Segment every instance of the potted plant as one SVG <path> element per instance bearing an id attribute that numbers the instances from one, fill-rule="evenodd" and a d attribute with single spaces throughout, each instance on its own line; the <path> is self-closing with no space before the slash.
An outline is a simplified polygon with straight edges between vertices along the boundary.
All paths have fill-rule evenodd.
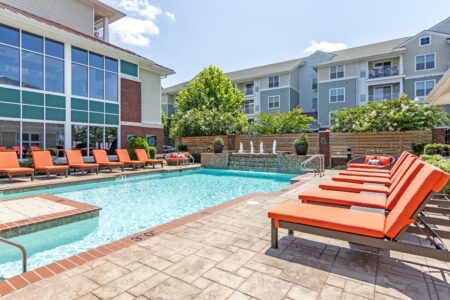
<path id="1" fill-rule="evenodd" d="M 301 135 L 303 136 L 299 136 L 294 142 L 295 147 L 297 156 L 298 155 L 306 155 L 307 153 L 309 142 L 305 135 Z"/>
<path id="2" fill-rule="evenodd" d="M 214 148 L 214 152 L 217 153 L 222 153 L 224 146 L 224 142 L 222 138 L 218 137 L 217 136 L 214 140 L 213 144 Z"/>

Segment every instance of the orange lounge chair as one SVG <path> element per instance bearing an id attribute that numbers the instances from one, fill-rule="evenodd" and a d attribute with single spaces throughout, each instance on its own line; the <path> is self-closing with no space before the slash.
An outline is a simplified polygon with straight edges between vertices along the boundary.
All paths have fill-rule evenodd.
<path id="1" fill-rule="evenodd" d="M 378 177 L 391 178 L 405 162 L 406 158 L 407 158 L 415 155 L 404 152 L 399 158 L 393 166 L 391 170 L 383 169 L 375 169 L 353 168 L 348 168 L 347 170 L 343 171 L 340 172 L 339 175 L 369 175 L 374 177 Z"/>
<path id="2" fill-rule="evenodd" d="M 60 174 L 64 173 L 66 178 L 68 175 L 68 166 L 56 166 L 54 165 L 52 160 L 50 151 L 32 151 L 31 154 L 32 157 L 35 170 L 44 172 L 47 174 L 47 178 L 49 178 L 52 173 L 56 174 Z"/>
<path id="3" fill-rule="evenodd" d="M 110 172 L 112 172 L 113 167 L 120 167 L 123 173 L 124 169 L 124 163 L 122 162 L 110 162 L 106 152 L 105 150 L 93 150 L 92 153 L 97 164 L 99 164 L 99 166 L 105 166 L 109 168 Z"/>
<path id="4" fill-rule="evenodd" d="M 36 146 L 31 146 L 30 148 L 31 152 L 34 151 L 41 151 L 42 149 L 40 147 Z"/>
<path id="5" fill-rule="evenodd" d="M 135 169 L 136 171 L 136 167 L 141 166 L 144 168 L 145 168 L 146 161 L 135 160 L 131 160 L 127 149 L 116 149 L 116 153 L 119 161 L 123 163 L 132 167 L 134 171 Z"/>
<path id="6" fill-rule="evenodd" d="M 403 151 L 402 153 L 397 160 L 396 160 L 391 169 L 375 168 L 368 168 L 350 167 L 345 170 L 350 171 L 366 172 L 373 173 L 391 173 L 395 171 L 395 169 L 399 167 L 408 156 L 413 155 L 407 151 Z"/>
<path id="7" fill-rule="evenodd" d="M 34 179 L 34 168 L 24 168 L 20 167 L 16 152 L 14 151 L 5 151 L 0 153 L 0 174 L 5 175 L 9 177 L 9 181 L 11 184 L 13 176 L 31 175 L 31 181 L 35 180 Z"/>
<path id="8" fill-rule="evenodd" d="M 5 151 L 6 151 L 6 147 L 0 147 L 0 152 Z"/>
<path id="9" fill-rule="evenodd" d="M 433 195 L 444 187 L 449 179 L 450 175 L 426 163 L 420 172 L 420 176 L 416 176 L 411 182 L 408 187 L 401 195 L 397 203 L 387 216 L 377 213 L 330 206 L 290 202 L 285 203 L 269 211 L 268 216 L 271 220 L 271 240 L 272 248 L 278 248 L 278 228 L 288 229 L 290 235 L 294 231 L 298 231 L 351 242 L 368 246 L 414 254 L 446 261 L 450 261 L 450 254 L 442 244 L 436 241 L 439 237 L 433 230 L 425 231 L 436 249 L 428 247 L 404 243 L 399 241 L 401 237 L 413 223 L 420 228 L 428 226 L 420 214 Z"/>
<path id="10" fill-rule="evenodd" d="M 407 172 L 408 170 L 419 157 L 410 154 L 405 160 L 403 164 L 395 171 L 391 179 L 392 184 L 388 187 L 384 186 L 365 184 L 363 182 L 359 183 L 340 181 L 325 181 L 319 184 L 319 188 L 327 190 L 333 190 L 353 192 L 366 192 L 383 193 L 389 195 L 396 185 Z M 362 178 L 369 175 L 356 175 Z"/>
<path id="11" fill-rule="evenodd" d="M 19 151 L 20 153 L 20 147 L 18 146 L 12 146 L 12 151 L 13 149 L 16 153 L 18 157 L 20 155 Z M 22 154 L 24 153 L 25 149 L 24 145 L 23 147 L 22 145 Z"/>
<path id="12" fill-rule="evenodd" d="M 65 153 L 67 161 L 69 168 L 69 175 L 70 173 L 70 168 L 77 169 L 81 170 L 81 173 L 84 174 L 84 171 L 88 170 L 93 171 L 95 171 L 97 175 L 98 174 L 99 166 L 98 164 L 88 163 L 84 163 L 81 152 L 80 150 L 66 150 Z"/>
<path id="13" fill-rule="evenodd" d="M 146 149 L 135 149 L 135 153 L 139 161 L 143 161 L 147 163 L 150 163 L 155 169 L 155 164 L 161 164 L 162 169 L 164 165 L 162 159 L 149 159 L 145 150 Z"/>
<path id="14" fill-rule="evenodd" d="M 314 202 L 347 206 L 356 206 L 373 208 L 387 210 L 392 210 L 399 200 L 401 196 L 409 187 L 412 181 L 417 177 L 425 178 L 427 169 L 422 168 L 427 164 L 421 160 L 417 160 L 413 165 L 408 168 L 407 172 L 395 185 L 391 185 L 391 191 L 388 196 L 363 194 L 346 191 L 338 191 L 314 189 L 309 189 L 302 192 L 298 197 L 304 203 Z"/>
<path id="15" fill-rule="evenodd" d="M 390 168 L 393 163 L 395 162 L 395 158 L 390 156 L 376 155 L 366 155 L 366 156 L 353 159 L 347 164 L 349 168 L 358 168 L 371 169 L 386 168 Z M 378 164 L 373 165 L 369 164 L 369 160 L 372 160 L 370 159 L 374 159 L 376 160 L 380 159 L 382 164 L 378 165 Z"/>

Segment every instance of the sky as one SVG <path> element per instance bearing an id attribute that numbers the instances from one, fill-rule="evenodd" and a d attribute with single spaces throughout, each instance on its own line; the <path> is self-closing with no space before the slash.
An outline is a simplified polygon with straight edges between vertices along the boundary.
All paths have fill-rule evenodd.
<path id="1" fill-rule="evenodd" d="M 136 52 L 162 65 L 174 70 L 176 74 L 169 76 L 162 81 L 163 88 L 191 79 L 204 68 L 212 64 L 227 72 L 303 57 L 317 50 L 332 51 L 414 35 L 429 28 L 450 16 L 450 0 L 444 0 L 372 0 L 333 0 L 321 1 L 313 0 L 176 0 L 101 0 L 106 3 L 126 13 L 127 17 L 113 23 L 110 28 L 110 39 L 112 43 Z"/>

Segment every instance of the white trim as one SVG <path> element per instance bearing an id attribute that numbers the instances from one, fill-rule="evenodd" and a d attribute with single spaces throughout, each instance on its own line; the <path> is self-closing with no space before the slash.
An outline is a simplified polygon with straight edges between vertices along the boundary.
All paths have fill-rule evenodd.
<path id="1" fill-rule="evenodd" d="M 329 68 L 329 80 L 332 81 L 343 79 L 345 78 L 345 72 L 346 74 L 345 68 L 345 64 L 339 64 L 337 65 L 330 65 Z M 336 77 L 337 78 L 331 79 L 331 69 L 332 67 L 336 67 Z M 342 66 L 343 68 L 343 77 L 337 77 L 338 72 L 337 69 L 339 67 Z"/>
<path id="2" fill-rule="evenodd" d="M 281 99 L 280 95 L 272 95 L 267 97 L 268 102 L 266 103 L 268 104 L 267 108 L 271 110 L 276 109 L 280 109 L 281 107 Z M 276 108 L 275 106 L 271 108 L 270 107 L 270 98 L 278 98 L 278 105 Z M 274 104 L 276 103 L 274 102 L 273 102 Z"/>
<path id="3" fill-rule="evenodd" d="M 420 47 L 428 46 L 432 45 L 432 36 L 430 35 L 425 35 L 423 36 L 422 36 L 418 38 L 419 46 Z M 424 38 L 429 38 L 429 43 L 424 45 L 421 44 L 421 40 Z"/>
<path id="4" fill-rule="evenodd" d="M 439 76 L 441 76 L 445 74 L 445 72 L 441 72 L 439 73 L 435 73 L 427 74 L 417 75 L 405 77 L 405 79 L 414 79 L 426 77 Z"/>
<path id="5" fill-rule="evenodd" d="M 425 80 L 427 79 L 424 80 L 419 80 L 414 82 L 414 98 L 421 97 L 424 99 L 428 96 L 426 93 L 426 82 L 429 81 L 433 81 L 434 83 L 433 89 L 436 85 L 436 80 L 434 79 Z M 424 85 L 424 96 L 417 96 L 417 84 L 419 83 L 423 83 Z"/>
<path id="6" fill-rule="evenodd" d="M 270 91 L 278 89 L 289 88 L 293 88 L 291 89 L 297 90 L 289 85 L 284 85 L 286 86 L 281 86 L 273 88 L 270 88 L 260 89 L 260 92 L 265 91 Z"/>
<path id="7" fill-rule="evenodd" d="M 345 103 L 345 98 L 346 91 L 345 87 L 338 87 L 336 88 L 330 88 L 329 91 L 329 104 L 344 103 Z M 339 89 L 343 89 L 343 98 L 344 100 L 342 101 L 338 101 L 338 97 L 337 90 L 341 90 Z M 331 92 L 332 90 L 336 90 L 336 100 L 335 102 L 331 102 Z"/>
<path id="8" fill-rule="evenodd" d="M 120 126 L 132 126 L 137 127 L 152 128 L 161 129 L 163 128 L 163 124 L 149 123 L 129 122 L 127 121 L 120 121 Z"/>
<path id="9" fill-rule="evenodd" d="M 353 79 L 357 79 L 360 77 L 356 76 L 349 76 L 351 77 L 347 77 L 336 79 L 328 80 L 324 80 L 318 81 L 318 84 L 321 83 L 335 82 L 340 81 Z"/>
<path id="10" fill-rule="evenodd" d="M 444 37 L 450 37 L 450 34 L 442 33 L 433 31 L 432 29 L 438 25 L 447 21 L 448 17 L 447 19 L 431 28 L 429 29 L 431 30 L 424 30 L 402 43 L 397 46 L 396 47 L 396 48 L 400 48 L 404 47 L 415 39 L 424 34 L 433 35 Z"/>
<path id="11" fill-rule="evenodd" d="M 139 82 L 141 82 L 141 79 L 138 77 L 136 77 L 129 75 L 121 73 L 119 75 L 119 79 L 123 78 L 129 80 Z"/>
<path id="12" fill-rule="evenodd" d="M 419 72 L 433 70 L 437 68 L 437 56 L 436 52 L 432 52 L 430 53 L 420 54 L 415 56 L 414 62 L 415 66 L 415 72 Z M 426 69 L 426 63 L 425 58 L 427 55 L 431 55 L 432 53 L 434 56 L 434 66 L 435 67 Z M 419 57 L 420 56 L 424 56 L 424 65 L 425 69 L 421 70 L 417 70 L 417 57 Z"/>

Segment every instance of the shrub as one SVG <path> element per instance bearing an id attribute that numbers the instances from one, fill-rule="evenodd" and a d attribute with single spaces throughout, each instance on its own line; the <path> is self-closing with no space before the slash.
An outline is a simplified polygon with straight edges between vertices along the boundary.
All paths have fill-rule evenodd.
<path id="1" fill-rule="evenodd" d="M 147 156 L 151 159 L 155 159 L 156 157 L 157 149 L 154 147 L 149 147 L 149 156 Z"/>
<path id="2" fill-rule="evenodd" d="M 191 154 L 194 159 L 194 162 L 197 163 L 201 163 L 201 154 L 199 153 L 193 153 Z"/>
<path id="3" fill-rule="evenodd" d="M 224 142 L 222 138 L 220 137 L 216 137 L 213 142 L 214 145 L 224 145 Z"/>
<path id="4" fill-rule="evenodd" d="M 294 145 L 309 145 L 309 141 L 306 136 L 302 135 L 303 136 L 299 136 L 294 142 Z"/>
<path id="5" fill-rule="evenodd" d="M 440 154 L 442 153 L 444 149 L 444 145 L 443 144 L 431 143 L 433 144 L 429 144 L 424 147 L 424 154 L 429 155 Z"/>
<path id="6" fill-rule="evenodd" d="M 311 124 L 316 121 L 315 119 L 304 114 L 303 115 L 303 110 L 299 108 L 296 108 L 291 111 L 284 113 L 277 111 L 273 113 L 269 113 L 261 112 L 257 114 L 256 119 L 254 123 L 250 129 L 258 134 L 283 134 L 305 132 L 311 131 L 309 128 Z"/>
<path id="7" fill-rule="evenodd" d="M 424 149 L 426 145 L 430 144 L 431 143 L 423 142 L 415 142 L 411 144 L 411 148 L 414 154 L 418 156 L 424 154 Z"/>
<path id="8" fill-rule="evenodd" d="M 422 155 L 419 157 L 428 163 L 429 163 L 435 166 L 448 173 L 450 173 L 450 160 L 446 159 L 439 155 L 428 155 L 424 154 L 426 155 Z M 449 180 L 443 189 L 443 191 L 447 198 L 450 198 L 450 182 Z"/>
<path id="9" fill-rule="evenodd" d="M 136 160 L 136 155 L 134 151 L 136 149 L 145 149 L 146 152 L 148 157 L 150 157 L 149 154 L 149 146 L 145 138 L 141 137 L 137 137 L 133 139 L 128 143 L 127 148 L 129 155 L 132 160 Z"/>
<path id="10" fill-rule="evenodd" d="M 50 151 L 51 155 L 51 156 L 56 157 L 60 154 L 59 153 L 58 149 L 54 148 L 46 148 L 47 151 Z"/>
<path id="11" fill-rule="evenodd" d="M 31 168 L 33 167 L 33 160 L 30 158 L 26 158 L 28 159 L 25 159 L 20 162 L 19 163 L 20 167 Z"/>
<path id="12" fill-rule="evenodd" d="M 184 144 L 180 144 L 182 143 L 178 144 L 176 148 L 180 151 L 188 151 L 188 146 Z"/>

